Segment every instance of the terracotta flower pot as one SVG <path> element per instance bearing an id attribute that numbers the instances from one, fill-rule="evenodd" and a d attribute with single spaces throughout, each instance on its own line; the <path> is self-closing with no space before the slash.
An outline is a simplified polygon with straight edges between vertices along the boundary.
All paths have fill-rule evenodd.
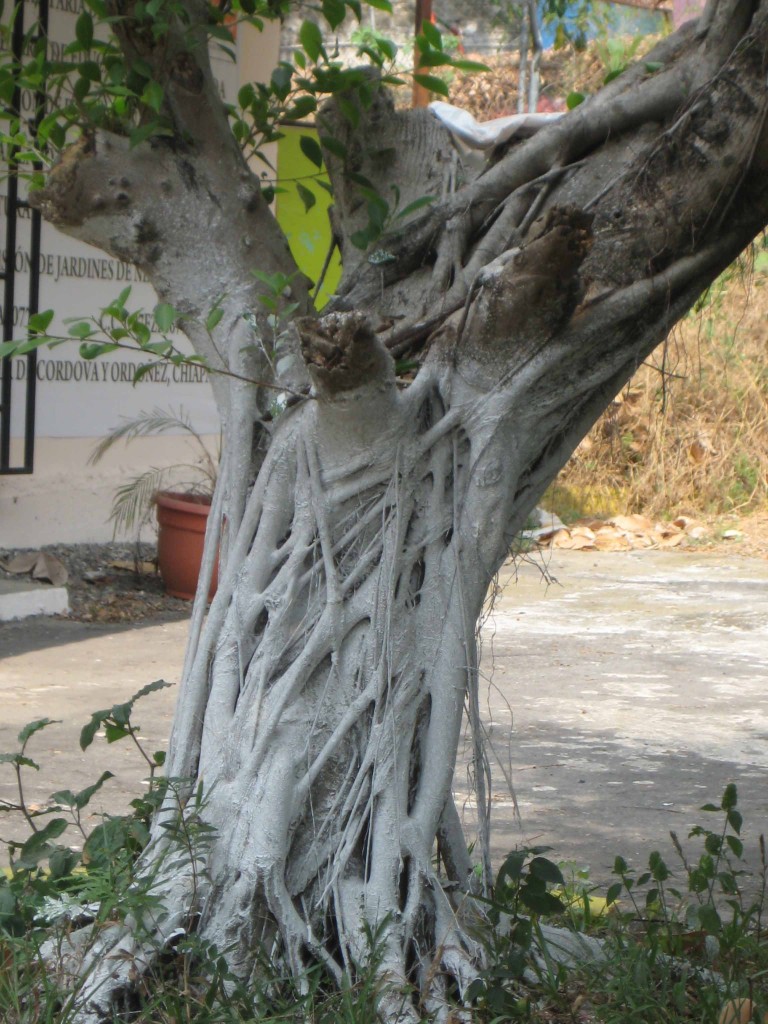
<path id="1" fill-rule="evenodd" d="M 158 542 L 157 555 L 160 574 L 169 595 L 188 600 L 194 599 L 202 558 L 205 533 L 211 502 L 210 496 L 159 491 L 155 498 L 158 523 Z M 209 601 L 214 596 L 217 585 L 217 573 L 214 569 L 209 595 Z"/>

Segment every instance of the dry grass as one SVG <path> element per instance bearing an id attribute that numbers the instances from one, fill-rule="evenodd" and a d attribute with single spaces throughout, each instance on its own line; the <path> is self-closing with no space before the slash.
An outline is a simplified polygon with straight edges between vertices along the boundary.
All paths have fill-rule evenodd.
<path id="1" fill-rule="evenodd" d="M 754 515 L 768 510 L 768 248 L 764 240 L 723 275 L 701 298 L 696 308 L 654 353 L 587 436 L 542 502 L 566 519 L 630 512 L 673 517 L 681 513 L 711 519 L 731 515 Z"/>

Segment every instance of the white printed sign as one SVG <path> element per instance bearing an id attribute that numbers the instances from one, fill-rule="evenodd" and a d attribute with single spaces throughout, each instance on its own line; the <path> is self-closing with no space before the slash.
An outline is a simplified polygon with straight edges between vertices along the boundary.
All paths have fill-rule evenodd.
<path id="1" fill-rule="evenodd" d="M 79 356 L 77 341 L 41 351 L 38 355 L 35 436 L 53 438 L 102 437 L 123 418 L 156 408 L 184 410 L 199 433 L 217 433 L 218 420 L 206 372 L 201 366 L 156 365 L 140 382 L 133 384 L 134 372 L 142 357 L 123 350 L 88 362 Z M 39 310 L 53 309 L 56 316 L 49 329 L 50 334 L 67 336 L 67 318 L 86 318 L 109 304 L 128 285 L 132 289 L 127 305 L 131 312 L 142 308 L 145 321 L 152 328 L 152 311 L 158 299 L 140 270 L 65 236 L 49 225 L 43 225 L 39 262 L 40 284 Z M 15 251 L 9 258 L 6 240 L 0 259 L 1 270 L 11 258 L 15 269 L 13 320 L 16 338 L 24 338 L 29 315 L 28 302 L 31 261 L 30 248 L 31 211 L 21 210 L 18 217 Z M 82 10 L 82 0 L 50 0 L 49 53 L 60 56 L 66 44 L 74 38 L 76 17 Z M 24 357 L 9 361 L 12 384 L 12 438 L 24 435 L 24 394 L 28 362 Z M 238 89 L 237 67 L 221 53 L 216 53 L 212 64 L 223 96 L 232 101 Z M 7 210 L 7 178 L 0 180 L 0 211 L 5 224 Z M 25 3 L 25 26 L 31 25 L 37 13 L 37 3 Z M 191 351 L 183 335 L 174 333 L 173 340 L 182 351 Z M 22 106 L 27 114 L 34 106 L 33 96 L 23 95 Z"/>

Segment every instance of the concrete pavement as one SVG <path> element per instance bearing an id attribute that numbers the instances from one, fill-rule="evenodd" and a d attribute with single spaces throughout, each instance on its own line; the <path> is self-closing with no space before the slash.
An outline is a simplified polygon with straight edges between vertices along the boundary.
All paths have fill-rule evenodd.
<path id="1" fill-rule="evenodd" d="M 495 852 L 498 857 L 519 843 L 532 842 L 554 846 L 552 857 L 589 865 L 592 877 L 604 882 L 617 852 L 638 863 L 653 849 L 669 850 L 668 830 L 673 829 L 684 839 L 691 824 L 708 822 L 698 808 L 706 801 L 718 802 L 726 782 L 737 782 L 748 844 L 768 825 L 768 561 L 672 550 L 605 553 L 556 551 L 504 569 L 501 593 L 483 632 L 482 710 L 496 765 L 493 791 Z M 14 749 L 15 735 L 26 721 L 44 716 L 64 720 L 33 738 L 28 751 L 43 767 L 27 781 L 27 799 L 41 803 L 55 789 L 85 787 L 107 767 L 118 776 L 106 785 L 102 805 L 116 811 L 140 790 L 145 772 L 141 759 L 125 740 L 109 747 L 101 738 L 83 755 L 76 742 L 92 711 L 125 699 L 157 677 L 178 682 L 186 628 L 180 621 L 123 630 L 58 620 L 32 619 L 0 626 L 0 752 Z M 150 751 L 165 746 L 175 689 L 147 696 L 134 713 Z M 475 809 L 467 778 L 468 741 L 462 745 L 456 782 L 457 798 L 470 823 Z M 0 798 L 13 799 L 12 772 L 0 765 Z M 0 837 L 24 832 L 0 822 Z"/>

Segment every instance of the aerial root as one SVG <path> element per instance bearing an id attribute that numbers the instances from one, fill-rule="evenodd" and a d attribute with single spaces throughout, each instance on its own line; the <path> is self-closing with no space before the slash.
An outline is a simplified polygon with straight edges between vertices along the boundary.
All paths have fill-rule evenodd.
<path id="1" fill-rule="evenodd" d="M 432 296 L 442 298 L 451 286 L 462 279 L 462 268 L 472 222 L 466 212 L 461 212 L 449 218 L 439 240 L 437 255 L 433 269 L 430 287 Z"/>

